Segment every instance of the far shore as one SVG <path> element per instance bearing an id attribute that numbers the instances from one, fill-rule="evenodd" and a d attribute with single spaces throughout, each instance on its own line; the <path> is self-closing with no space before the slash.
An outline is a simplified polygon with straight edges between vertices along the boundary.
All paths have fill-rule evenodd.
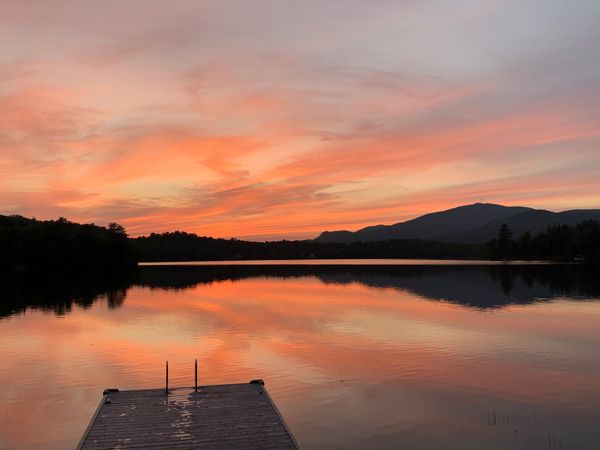
<path id="1" fill-rule="evenodd" d="M 541 265 L 564 264 L 577 264 L 577 262 L 565 262 L 546 260 L 484 260 L 462 259 L 290 259 L 274 260 L 230 260 L 196 261 L 157 261 L 139 262 L 138 266 L 220 266 L 243 265 L 391 265 L 389 266 L 402 265 Z"/>

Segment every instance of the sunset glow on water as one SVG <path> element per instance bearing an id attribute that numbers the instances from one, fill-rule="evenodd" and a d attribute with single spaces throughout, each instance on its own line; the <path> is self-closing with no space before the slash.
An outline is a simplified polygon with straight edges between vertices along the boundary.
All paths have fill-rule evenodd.
<path id="1" fill-rule="evenodd" d="M 220 384 L 261 378 L 303 448 L 377 448 L 462 449 L 544 449 L 554 440 L 565 448 L 593 449 L 598 439 L 600 372 L 600 297 L 582 296 L 577 280 L 563 280 L 562 289 L 571 291 L 571 295 L 559 295 L 542 268 L 439 267 L 425 266 L 398 268 L 313 268 L 285 274 L 266 268 L 252 268 L 246 273 L 234 268 L 143 268 L 139 280 L 123 292 L 102 295 L 88 307 L 74 305 L 61 313 L 30 309 L 0 318 L 0 379 L 11 381 L 0 384 L 0 448 L 49 449 L 71 448 L 78 442 L 105 388 L 135 389 L 163 387 L 165 359 L 169 361 L 171 386 L 193 386 L 193 360 L 198 357 L 201 384 Z M 471 304 L 479 297 L 482 305 Z"/>

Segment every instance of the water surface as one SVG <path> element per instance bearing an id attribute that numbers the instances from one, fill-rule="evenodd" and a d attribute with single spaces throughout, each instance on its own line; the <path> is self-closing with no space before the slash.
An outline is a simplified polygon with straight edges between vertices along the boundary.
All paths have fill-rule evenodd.
<path id="1" fill-rule="evenodd" d="M 261 377 L 303 448 L 525 449 L 597 449 L 600 441 L 600 279 L 597 269 L 555 265 L 361 265 L 335 265 L 145 266 L 134 279 L 93 280 L 10 278 L 0 281 L 0 449 L 55 449 L 74 448 L 107 386 L 128 389 L 161 387 L 164 361 L 168 358 L 172 385 L 193 385 L 193 358 L 198 357 L 202 384 L 242 382 Z"/>

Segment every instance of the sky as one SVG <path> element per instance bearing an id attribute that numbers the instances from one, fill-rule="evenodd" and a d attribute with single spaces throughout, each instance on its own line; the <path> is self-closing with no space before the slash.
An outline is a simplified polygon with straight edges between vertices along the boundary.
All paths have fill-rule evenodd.
<path id="1" fill-rule="evenodd" d="M 76 222 L 121 223 L 132 236 L 179 229 L 209 236 L 258 240 L 313 238 L 323 230 L 355 229 L 374 224 L 392 224 L 425 213 L 480 201 L 558 210 L 600 207 L 600 4 L 597 0 L 395 0 L 262 1 L 142 0 L 114 1 L 0 0 L 0 214 L 18 214 L 45 220 L 63 216 Z"/>

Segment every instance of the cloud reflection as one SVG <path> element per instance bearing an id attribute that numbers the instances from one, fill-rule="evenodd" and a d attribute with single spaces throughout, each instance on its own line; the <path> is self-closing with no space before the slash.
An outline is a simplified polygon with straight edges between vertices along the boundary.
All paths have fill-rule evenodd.
<path id="1" fill-rule="evenodd" d="M 199 357 L 201 383 L 227 383 L 262 377 L 301 443 L 309 448 L 331 447 L 360 448 L 370 439 L 382 448 L 396 448 L 399 442 L 411 441 L 431 450 L 445 440 L 455 449 L 467 436 L 479 448 L 502 449 L 509 442 L 519 448 L 533 448 L 551 431 L 571 436 L 583 447 L 597 438 L 597 428 L 587 421 L 597 421 L 598 324 L 600 310 L 597 298 L 582 302 L 574 296 L 597 288 L 597 281 L 587 281 L 577 266 L 521 267 L 299 267 L 262 268 L 244 267 L 143 267 L 139 280 L 128 288 L 125 300 L 111 307 L 104 301 L 71 305 L 68 314 L 57 315 L 31 308 L 0 320 L 0 354 L 5 362 L 0 368 L 1 379 L 14 381 L 0 386 L 0 435 L 8 447 L 55 449 L 75 445 L 105 387 L 136 388 L 161 386 L 164 360 L 170 360 L 172 385 L 190 385 L 194 358 Z M 23 425 L 39 423 L 37 436 L 25 432 Z M 503 288 L 502 277 L 511 277 L 510 291 Z M 471 290 L 464 298 L 455 294 L 469 286 Z M 488 423 L 491 412 L 497 415 L 497 425 Z M 490 297 L 474 305 L 474 297 Z"/>

